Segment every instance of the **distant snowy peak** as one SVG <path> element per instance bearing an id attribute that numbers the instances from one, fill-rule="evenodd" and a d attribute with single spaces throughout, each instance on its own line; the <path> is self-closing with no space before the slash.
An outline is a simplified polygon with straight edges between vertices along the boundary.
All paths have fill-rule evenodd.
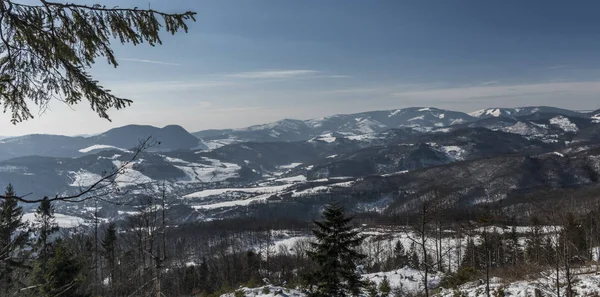
<path id="1" fill-rule="evenodd" d="M 483 109 L 468 113 L 471 116 L 477 118 L 504 117 L 512 117 L 527 116 L 539 113 L 546 113 L 559 114 L 569 116 L 585 117 L 584 114 L 569 110 L 559 108 L 543 106 L 533 106 L 531 107 L 507 108 L 493 108 Z"/>
<path id="2" fill-rule="evenodd" d="M 204 144 L 212 149 L 232 143 L 249 142 L 281 142 L 318 140 L 323 134 L 332 133 L 339 138 L 363 137 L 380 133 L 392 129 L 409 128 L 422 133 L 436 131 L 469 124 L 484 120 L 500 120 L 504 123 L 488 123 L 483 125 L 495 130 L 500 130 L 522 135 L 532 135 L 543 134 L 546 128 L 537 126 L 529 121 L 542 121 L 547 124 L 549 119 L 560 115 L 571 118 L 583 118 L 588 119 L 594 115 L 598 114 L 600 119 L 600 112 L 589 113 L 585 114 L 558 108 L 541 106 L 533 107 L 509 108 L 495 108 L 483 109 L 469 114 L 462 112 L 447 110 L 431 107 L 415 107 L 387 110 L 362 112 L 353 114 L 341 114 L 306 120 L 298 120 L 288 119 L 266 124 L 253 126 L 241 129 L 213 130 L 201 131 L 193 134 Z M 550 125 L 553 130 L 560 129 L 555 125 Z M 575 120 L 570 121 L 579 125 L 581 121 Z M 573 129 L 563 126 L 567 129 Z"/>
<path id="3" fill-rule="evenodd" d="M 484 109 L 468 113 L 470 116 L 477 117 L 489 116 L 498 117 L 502 115 L 503 114 L 502 110 L 498 108 L 493 108 L 495 109 Z M 510 111 L 506 112 L 510 115 Z"/>
<path id="4" fill-rule="evenodd" d="M 304 121 L 291 119 L 285 119 L 280 121 L 264 124 L 251 126 L 246 128 L 236 129 L 238 131 L 258 131 L 267 129 L 290 130 L 297 130 L 306 127 L 306 123 Z"/>

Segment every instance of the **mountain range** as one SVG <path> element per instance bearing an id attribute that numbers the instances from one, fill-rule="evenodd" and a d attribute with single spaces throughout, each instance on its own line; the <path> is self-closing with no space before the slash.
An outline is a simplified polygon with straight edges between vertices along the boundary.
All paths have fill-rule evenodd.
<path id="1" fill-rule="evenodd" d="M 407 203 L 422 189 L 438 184 L 456 191 L 457 205 L 467 206 L 486 201 L 518 201 L 517 195 L 534 194 L 553 188 L 587 191 L 595 189 L 600 176 L 600 110 L 592 112 L 578 112 L 549 107 L 494 108 L 468 113 L 431 108 L 417 107 L 393 110 L 365 112 L 347 115 L 337 115 L 311 120 L 286 120 L 239 129 L 209 130 L 190 133 L 180 126 L 171 125 L 161 128 L 133 125 L 113 129 L 97 135 L 73 137 L 52 135 L 30 135 L 0 139 L 0 182 L 12 182 L 16 189 L 36 197 L 75 193 L 131 159 L 139 142 L 151 136 L 157 143 L 140 154 L 114 181 L 118 191 L 110 193 L 105 200 L 128 201 L 118 207 L 113 204 L 102 204 L 103 214 L 107 219 L 119 219 L 140 209 L 146 196 L 155 194 L 158 183 L 166 187 L 181 221 L 213 219 L 250 213 L 260 214 L 266 209 L 280 208 L 290 215 L 305 216 L 331 197 L 343 197 L 353 210 L 385 212 L 406 208 Z M 56 206 L 61 213 L 89 219 L 89 205 L 64 203 Z"/>

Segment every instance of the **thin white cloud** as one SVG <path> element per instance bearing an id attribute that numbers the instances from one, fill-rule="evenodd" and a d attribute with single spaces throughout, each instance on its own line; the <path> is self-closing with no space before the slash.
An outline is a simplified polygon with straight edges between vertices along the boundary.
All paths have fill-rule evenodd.
<path id="1" fill-rule="evenodd" d="M 179 66 L 182 64 L 176 63 L 168 62 L 152 60 L 143 59 L 127 58 L 121 58 L 118 60 L 127 61 L 137 62 L 144 63 L 156 64 L 165 65 Z"/>
<path id="2" fill-rule="evenodd" d="M 303 77 L 308 76 L 319 73 L 319 71 L 313 70 L 267 70 L 269 71 L 264 71 L 242 72 L 223 75 L 225 77 L 233 78 L 252 79 L 283 79 L 288 78 Z"/>
<path id="3" fill-rule="evenodd" d="M 570 68 L 570 66 L 564 65 L 557 65 L 553 66 L 547 67 L 545 69 L 549 70 L 560 69 Z"/>
<path id="4" fill-rule="evenodd" d="M 330 75 L 326 77 L 330 78 L 351 78 L 354 76 L 346 75 Z"/>
<path id="5" fill-rule="evenodd" d="M 540 97 L 539 101 L 553 99 L 558 96 L 565 98 L 574 98 L 594 95 L 600 93 L 600 82 L 594 81 L 586 82 L 556 82 L 518 85 L 506 85 L 502 86 L 490 85 L 435 89 L 430 89 L 411 91 L 403 91 L 390 93 L 393 97 L 412 100 L 435 100 L 439 102 L 488 102 L 487 100 L 491 98 L 509 98 L 513 100 L 519 100 L 523 101 L 533 99 L 533 97 Z M 549 94 L 554 94 L 550 98 Z"/>
<path id="6" fill-rule="evenodd" d="M 484 86 L 491 85 L 495 85 L 499 83 L 500 82 L 495 80 L 493 81 L 487 81 L 480 84 L 480 85 Z"/>

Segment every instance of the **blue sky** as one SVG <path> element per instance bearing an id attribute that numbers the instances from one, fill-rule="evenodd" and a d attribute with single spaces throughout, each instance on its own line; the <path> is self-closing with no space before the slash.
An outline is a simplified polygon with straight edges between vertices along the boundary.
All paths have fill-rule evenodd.
<path id="1" fill-rule="evenodd" d="M 596 17 L 600 6 L 598 1 L 462 1 L 458 0 L 382 1 L 340 1 L 221 0 L 209 1 L 187 0 L 152 0 L 149 4 L 155 9 L 171 12 L 190 10 L 198 12 L 196 23 L 191 24 L 189 33 L 165 37 L 163 46 L 115 46 L 120 65 L 116 70 L 99 61 L 92 71 L 103 84 L 117 94 L 135 100 L 128 109 L 110 112 L 113 123 L 97 118 L 85 103 L 70 108 L 59 102 L 53 102 L 48 111 L 32 120 L 13 126 L 6 115 L 0 126 L 2 136 L 34 133 L 83 134 L 100 132 L 113 127 L 134 123 L 156 125 L 180 124 L 190 131 L 218 128 L 236 128 L 288 118 L 309 119 L 333 114 L 417 106 L 429 106 L 470 112 L 485 107 L 549 105 L 575 109 L 600 109 L 600 18 Z M 108 5 L 148 7 L 148 1 L 110 1 L 101 2 Z"/>

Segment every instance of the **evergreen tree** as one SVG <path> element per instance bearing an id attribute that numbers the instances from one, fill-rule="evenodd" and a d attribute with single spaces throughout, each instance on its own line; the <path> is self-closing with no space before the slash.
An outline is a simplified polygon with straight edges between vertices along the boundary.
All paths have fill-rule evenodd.
<path id="1" fill-rule="evenodd" d="M 105 259 L 108 266 L 109 272 L 109 283 L 111 292 L 114 292 L 114 288 L 116 280 L 116 251 L 117 231 L 114 223 L 110 223 L 105 231 L 104 237 L 102 241 L 102 246 L 104 254 Z"/>
<path id="2" fill-rule="evenodd" d="M 116 67 L 118 64 L 111 46 L 114 42 L 138 44 L 145 43 L 152 45 L 161 44 L 159 33 L 163 29 L 167 32 L 173 34 L 180 30 L 187 31 L 187 21 L 194 20 L 195 12 L 187 12 L 180 14 L 170 14 L 148 9 L 111 7 L 46 1 L 25 4 L 12 0 L 2 0 L 0 5 L 0 104 L 12 112 L 12 122 L 16 123 L 33 117 L 27 101 L 43 107 L 53 98 L 59 98 L 68 105 L 75 105 L 85 98 L 89 101 L 92 109 L 102 118 L 109 118 L 107 111 L 112 108 L 119 109 L 128 106 L 132 101 L 113 95 L 109 90 L 102 87 L 90 74 L 88 70 L 97 58 L 104 57 L 109 64 Z"/>
<path id="3" fill-rule="evenodd" d="M 420 260 L 418 254 L 416 250 L 416 246 L 414 242 L 412 242 L 410 246 L 409 253 L 409 266 L 410 268 L 419 269 L 421 264 L 420 265 Z"/>
<path id="4" fill-rule="evenodd" d="M 397 241 L 394 248 L 394 264 L 395 268 L 401 268 L 407 265 L 408 265 L 408 257 L 404 248 L 403 244 L 399 241 Z"/>
<path id="5" fill-rule="evenodd" d="M 330 297 L 357 296 L 364 284 L 356 270 L 357 262 L 367 257 L 356 250 L 364 240 L 359 231 L 350 226 L 352 218 L 345 216 L 343 207 L 336 205 L 331 205 L 326 208 L 323 213 L 324 221 L 314 223 L 316 227 L 313 231 L 317 242 L 312 244 L 312 250 L 308 252 L 309 257 L 318 264 L 317 270 L 312 273 L 312 279 L 317 281 L 315 291 L 311 293 L 311 296 Z"/>
<path id="6" fill-rule="evenodd" d="M 478 258 L 476 254 L 476 246 L 474 241 L 470 236 L 467 241 L 464 257 L 461 264 L 461 267 L 464 268 L 471 267 L 469 268 L 478 269 L 479 267 L 479 263 Z"/>
<path id="7" fill-rule="evenodd" d="M 45 271 L 50 251 L 50 238 L 52 234 L 58 231 L 58 226 L 56 222 L 54 212 L 54 208 L 48 198 L 44 197 L 42 201 L 38 207 L 36 211 L 36 221 L 38 237 L 36 245 L 39 255 L 39 262 L 42 272 Z"/>
<path id="8" fill-rule="evenodd" d="M 15 286 L 14 271 L 24 264 L 23 249 L 29 240 L 29 233 L 26 229 L 26 225 L 22 220 L 23 213 L 21 205 L 19 206 L 13 186 L 10 183 L 6 188 L 4 196 L 6 197 L 2 202 L 0 212 L 0 286 L 3 290 L 3 295 L 8 296 L 10 290 Z"/>
<path id="9" fill-rule="evenodd" d="M 542 250 L 543 242 L 543 237 L 541 233 L 541 221 L 536 217 L 532 217 L 531 222 L 532 226 L 527 238 L 525 252 L 528 261 L 537 264 L 544 264 L 543 257 L 543 248 Z"/>
<path id="10" fill-rule="evenodd" d="M 378 297 L 378 293 L 376 283 L 375 283 L 372 281 L 366 281 L 365 284 L 365 288 L 367 293 L 369 297 Z"/>
<path id="11" fill-rule="evenodd" d="M 508 258 L 506 262 L 515 265 L 523 261 L 523 255 L 521 245 L 519 242 L 519 236 L 516 230 L 516 226 L 512 226 L 511 231 L 508 235 L 508 237 L 506 241 L 506 245 L 508 250 Z"/>
<path id="12" fill-rule="evenodd" d="M 80 293 L 78 292 L 82 282 L 81 272 L 83 268 L 77 256 L 70 251 L 65 243 L 59 240 L 53 247 L 52 251 L 52 255 L 48 258 L 47 269 L 42 275 L 42 281 L 37 288 L 38 292 L 38 296 L 50 297 L 59 296 L 83 297 L 88 295 Z"/>
<path id="13" fill-rule="evenodd" d="M 379 291 L 381 292 L 381 296 L 383 297 L 387 297 L 389 296 L 391 291 L 391 287 L 388 279 L 387 278 L 385 275 L 382 281 L 379 286 Z"/>

